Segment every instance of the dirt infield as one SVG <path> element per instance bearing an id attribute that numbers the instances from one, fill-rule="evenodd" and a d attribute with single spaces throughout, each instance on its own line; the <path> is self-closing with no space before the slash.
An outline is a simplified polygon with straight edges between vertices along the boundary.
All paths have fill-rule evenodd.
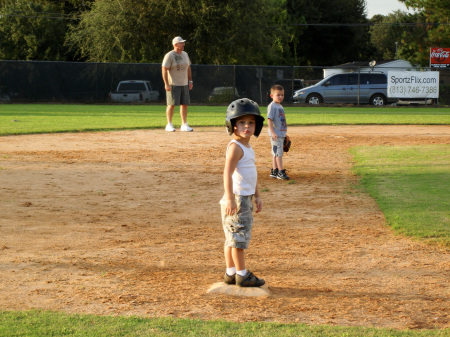
<path id="1" fill-rule="evenodd" d="M 450 252 L 427 246 L 391 233 L 374 201 L 355 187 L 358 179 L 351 173 L 352 161 L 347 149 L 359 145 L 450 144 L 450 128 L 445 126 L 318 126 L 288 128 L 294 147 L 285 158 L 285 165 L 292 179 L 290 183 L 269 178 L 270 146 L 266 130 L 252 142 L 256 155 L 264 206 L 262 213 L 256 214 L 252 242 L 247 254 L 248 267 L 268 283 L 274 296 L 252 298 L 205 293 L 210 285 L 221 280 L 225 268 L 222 255 L 224 238 L 221 226 L 219 201 L 223 193 L 222 176 L 225 149 L 230 138 L 223 128 L 196 128 L 193 133 L 168 133 L 161 130 L 146 130 L 99 133 L 35 135 L 0 137 L 0 310 L 13 310 L 38 308 L 76 313 L 111 315 L 167 316 L 202 319 L 221 319 L 235 321 L 266 321 L 427 329 L 450 327 L 449 306 Z"/>

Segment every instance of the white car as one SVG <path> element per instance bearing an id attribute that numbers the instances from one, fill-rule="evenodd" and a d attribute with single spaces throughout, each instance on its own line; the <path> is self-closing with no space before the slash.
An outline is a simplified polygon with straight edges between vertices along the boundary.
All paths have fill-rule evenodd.
<path id="1" fill-rule="evenodd" d="M 157 101 L 159 97 L 159 92 L 152 90 L 151 85 L 149 81 L 139 80 L 120 81 L 115 92 L 109 92 L 109 98 L 111 102 L 118 102 L 127 103 L 142 102 Z"/>
<path id="2" fill-rule="evenodd" d="M 399 101 L 397 98 L 387 98 L 387 78 L 385 74 L 381 73 L 347 73 L 343 74 L 336 74 L 328 76 L 314 85 L 299 90 L 294 93 L 293 101 L 297 103 L 305 103 L 313 105 L 323 103 L 335 103 L 370 104 L 380 106 Z"/>
<path id="3" fill-rule="evenodd" d="M 237 88 L 233 87 L 229 86 L 231 87 L 215 87 L 211 93 L 209 97 L 208 101 L 212 103 L 228 103 L 234 100 L 239 98 L 238 92 Z"/>

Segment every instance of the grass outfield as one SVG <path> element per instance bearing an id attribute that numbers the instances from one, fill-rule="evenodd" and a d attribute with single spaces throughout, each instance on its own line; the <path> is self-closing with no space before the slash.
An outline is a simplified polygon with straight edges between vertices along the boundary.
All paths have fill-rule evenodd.
<path id="1" fill-rule="evenodd" d="M 166 123 L 165 106 L 161 105 L 73 105 L 51 104 L 0 104 L 0 135 L 36 133 L 99 131 L 126 129 L 142 129 L 163 128 Z M 353 125 L 376 124 L 405 124 L 441 125 L 450 124 L 450 109 L 446 107 L 346 107 L 299 107 L 285 107 L 288 125 Z M 204 126 L 224 126 L 224 122 L 226 110 L 226 106 L 189 106 L 188 123 L 193 127 Z M 177 106 L 174 117 L 174 125 L 180 125 L 179 111 Z M 261 107 L 262 116 L 266 116 L 266 107 Z"/>
<path id="2" fill-rule="evenodd" d="M 376 201 L 386 218 L 387 224 L 400 234 L 406 235 L 425 242 L 438 244 L 443 246 L 450 247 L 449 199 L 450 191 L 450 145 L 429 145 L 425 146 L 382 146 L 370 147 L 366 146 L 353 148 L 351 151 L 356 162 L 354 170 L 358 175 L 362 176 L 361 183 L 369 193 Z"/>
<path id="3" fill-rule="evenodd" d="M 108 317 L 89 315 L 73 315 L 43 311 L 28 311 L 26 312 L 0 312 L 0 336 L 84 336 L 88 337 L 103 336 L 127 337 L 162 336 L 255 336 L 286 337 L 293 336 L 324 337 L 335 336 L 358 337 L 363 336 L 368 337 L 372 336 L 383 337 L 402 337 L 449 336 L 450 329 L 440 330 L 407 330 L 401 331 L 390 329 L 381 329 L 358 327 L 340 327 L 320 325 L 292 324 L 264 323 L 255 322 L 243 324 L 220 321 L 206 321 L 168 318 L 158 318 L 150 319 L 135 317 Z"/>

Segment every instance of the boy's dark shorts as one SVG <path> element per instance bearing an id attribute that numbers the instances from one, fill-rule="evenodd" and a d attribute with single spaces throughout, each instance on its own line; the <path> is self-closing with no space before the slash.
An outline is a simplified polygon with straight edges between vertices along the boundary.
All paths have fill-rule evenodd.
<path id="1" fill-rule="evenodd" d="M 226 214 L 225 209 L 226 206 L 221 202 L 221 208 L 222 222 L 225 235 L 225 246 L 234 248 L 247 249 L 249 245 L 253 223 L 253 217 L 252 210 L 253 212 L 252 196 L 236 196 L 237 212 L 231 216 Z"/>

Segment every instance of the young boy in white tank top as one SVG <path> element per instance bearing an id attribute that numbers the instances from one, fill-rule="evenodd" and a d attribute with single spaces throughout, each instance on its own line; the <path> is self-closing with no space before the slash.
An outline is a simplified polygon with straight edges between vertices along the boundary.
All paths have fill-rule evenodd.
<path id="1" fill-rule="evenodd" d="M 257 277 L 245 267 L 245 250 L 249 245 L 253 223 L 253 207 L 252 200 L 254 196 L 256 207 L 256 214 L 262 210 L 262 203 L 258 186 L 254 152 L 250 144 L 251 136 L 257 137 L 261 131 L 264 119 L 261 115 L 257 104 L 249 99 L 240 99 L 231 103 L 227 110 L 226 125 L 229 133 L 234 139 L 228 144 L 224 172 L 224 188 L 225 192 L 221 202 L 222 223 L 225 234 L 225 243 L 224 252 L 227 269 L 223 281 L 228 284 L 234 284 L 244 287 L 259 287 L 265 284 L 264 280 Z"/>

